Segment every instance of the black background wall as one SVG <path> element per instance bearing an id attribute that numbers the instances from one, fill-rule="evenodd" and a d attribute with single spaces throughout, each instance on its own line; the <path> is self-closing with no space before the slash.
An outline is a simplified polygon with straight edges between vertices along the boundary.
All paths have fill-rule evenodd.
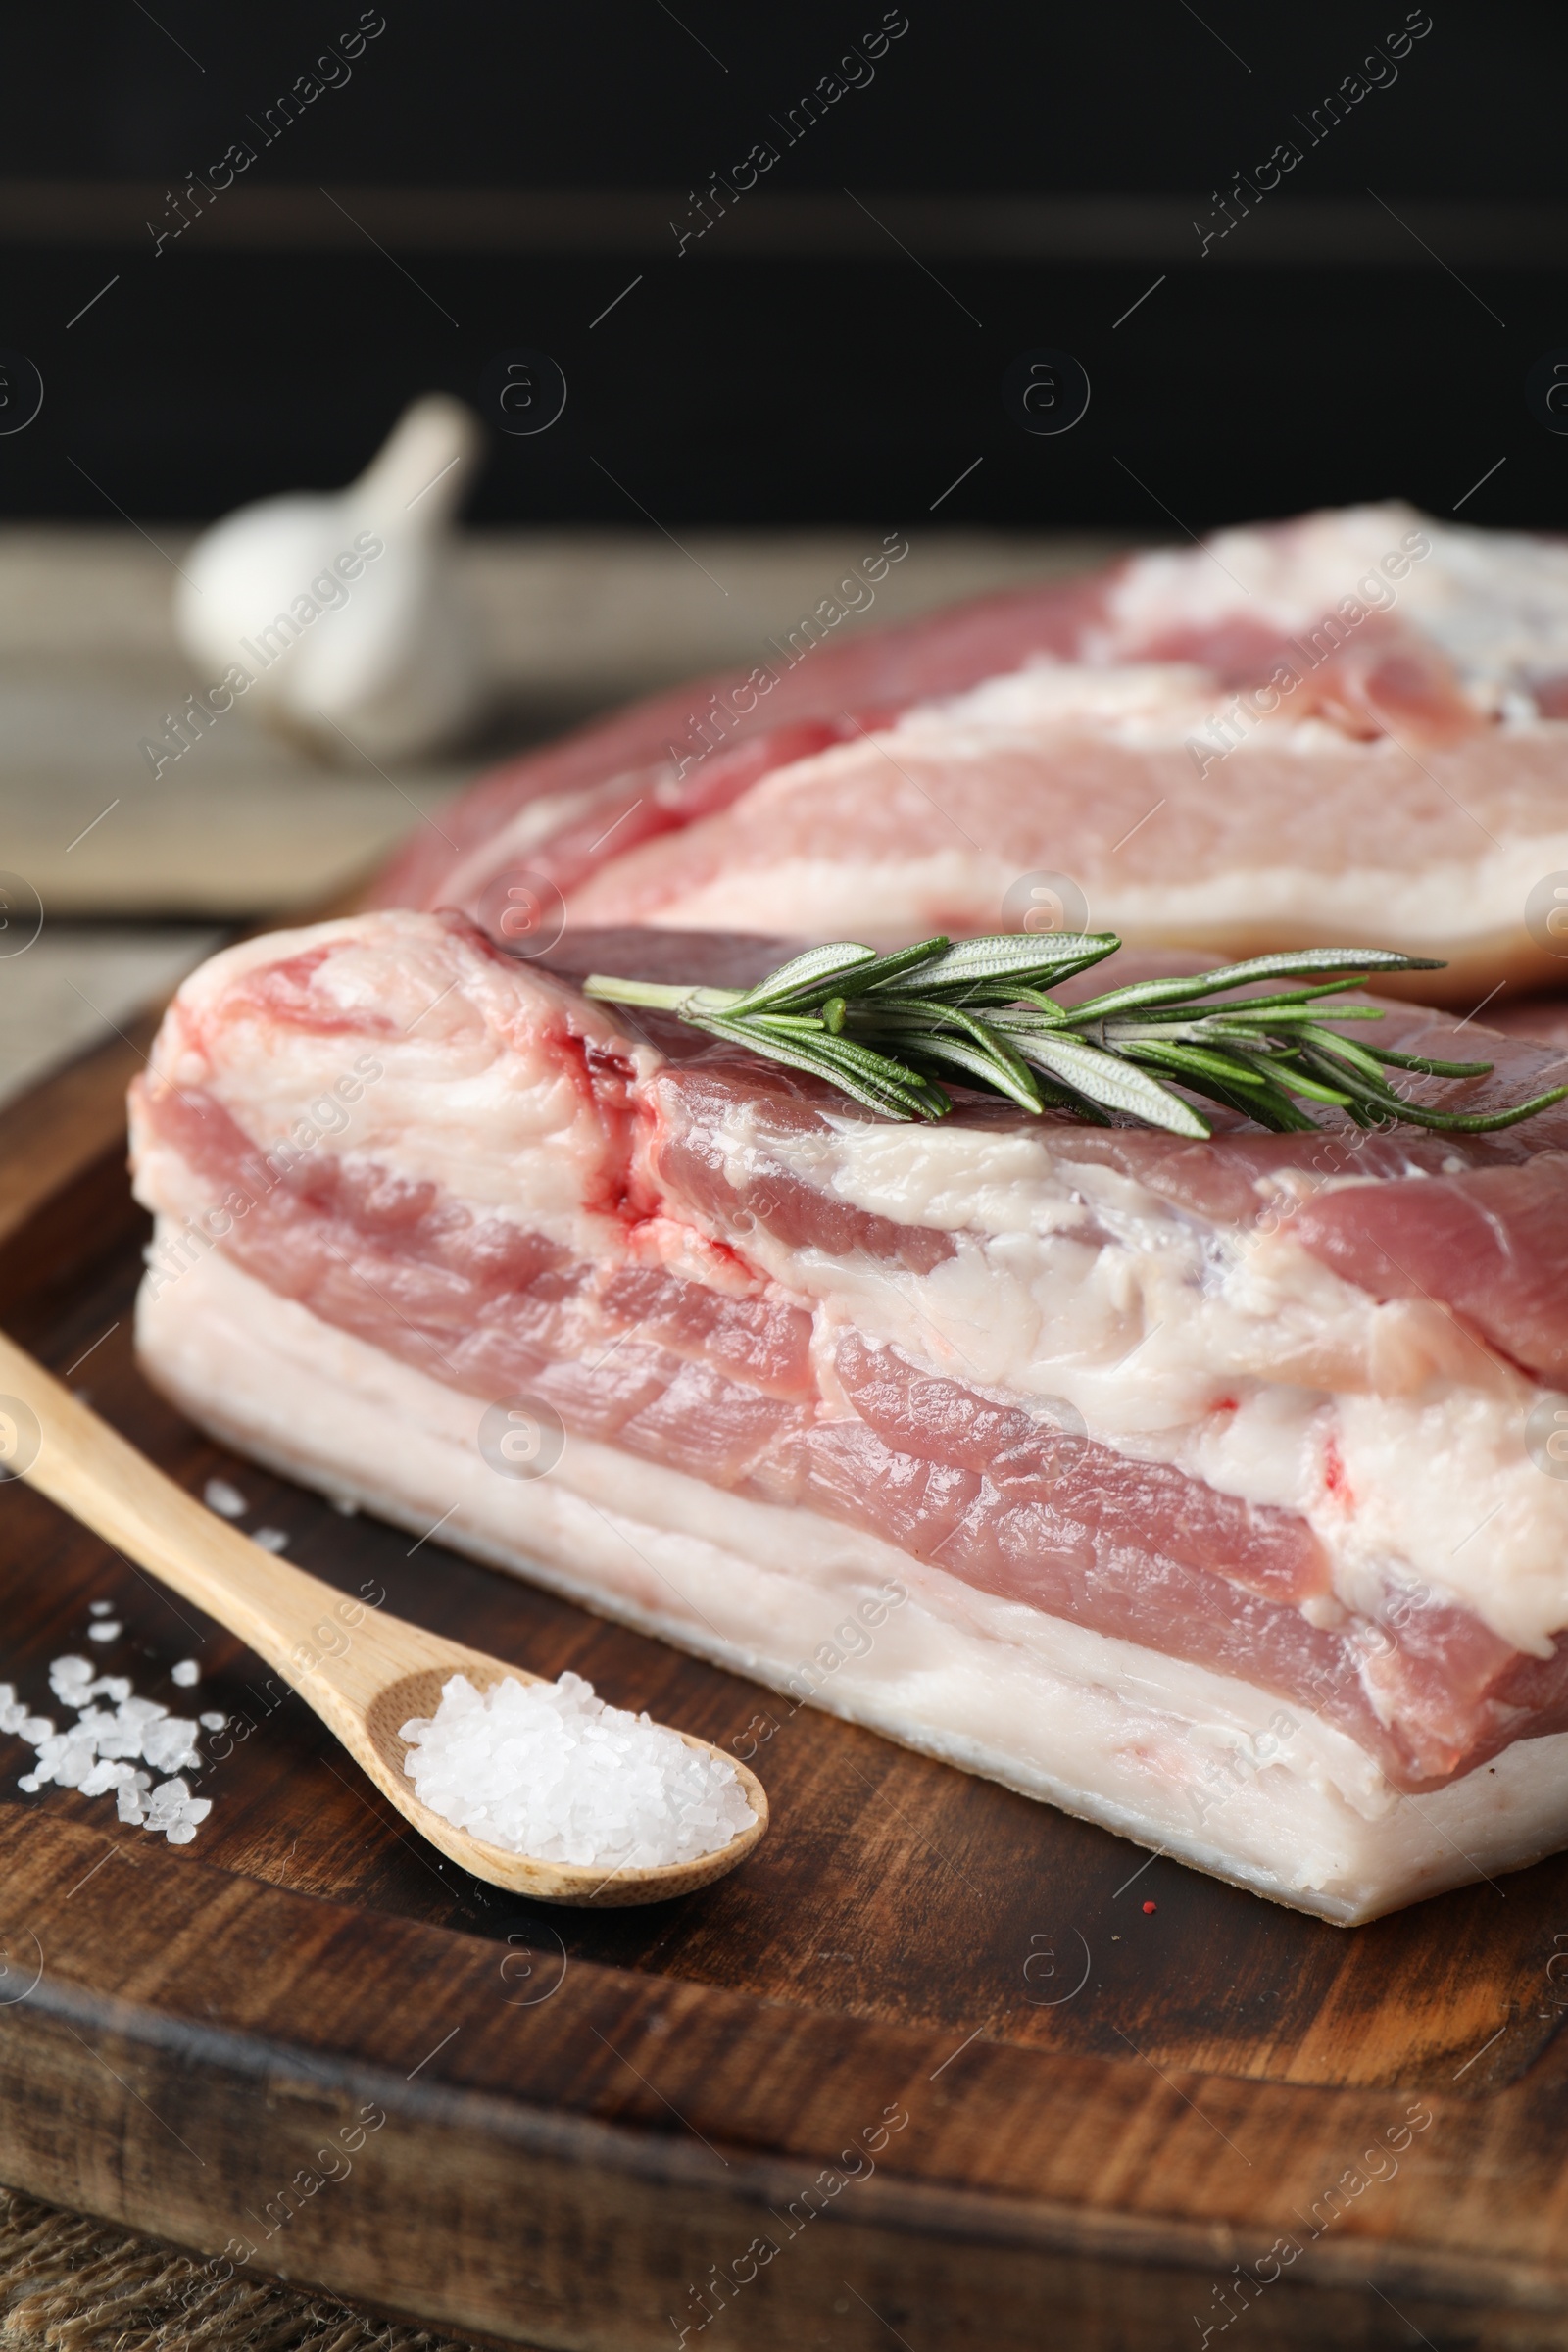
<path id="1" fill-rule="evenodd" d="M 9 13 L 0 162 L 0 337 L 12 418 L 41 374 L 44 405 L 24 431 L 0 431 L 0 511 L 15 516 L 206 515 L 261 492 L 347 476 L 413 393 L 442 386 L 496 408 L 497 366 L 518 352 L 549 356 L 565 375 L 566 407 L 548 431 L 498 431 L 474 519 L 790 523 L 841 517 L 1178 530 L 1392 492 L 1466 520 L 1563 528 L 1568 511 L 1568 417 L 1526 402 L 1527 376 L 1568 355 L 1563 122 L 1568 20 L 1540 6 L 1378 0 L 1307 10 L 1256 0 L 1156 0 L 1085 10 L 907 0 L 736 8 L 701 0 L 584 0 L 557 7 L 342 0 L 219 11 L 185 0 L 97 0 L 81 9 Z M 1002 389 L 1009 366 L 1044 351 L 1076 359 L 1090 382 L 1089 410 L 1068 432 L 1028 431 Z M 1058 356 L 1053 389 L 1060 414 L 1074 379 Z"/>

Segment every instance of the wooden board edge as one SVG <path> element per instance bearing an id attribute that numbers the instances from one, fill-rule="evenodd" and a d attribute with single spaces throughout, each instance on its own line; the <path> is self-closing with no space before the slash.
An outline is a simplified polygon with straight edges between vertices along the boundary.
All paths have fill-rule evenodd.
<path id="1" fill-rule="evenodd" d="M 913 2109 L 940 2043 L 926 2034 L 637 1979 L 583 1963 L 557 2010 L 514 2011 L 486 1941 L 278 1888 L 142 1846 L 132 1871 L 106 1869 L 115 1841 L 44 1810 L 0 1806 L 6 1979 L 0 1985 L 0 2175 L 14 2186 L 227 2262 L 295 2279 L 425 2322 L 521 2343 L 637 2347 L 669 2341 L 706 2279 L 732 2278 L 760 2233 L 777 2243 L 778 2278 L 754 2297 L 748 2346 L 796 2346 L 822 2323 L 823 2242 L 873 2314 L 904 2303 L 917 2275 L 922 2318 L 943 2315 L 942 2345 L 1024 2345 L 1042 2305 L 1080 2312 L 1086 2343 L 1184 2342 L 1238 2260 L 1257 2262 L 1278 2226 L 1257 2213 L 1123 2211 L 1091 2200 L 961 2184 L 902 2146 L 864 2178 L 829 2182 L 845 2125 L 900 2084 Z M 1378 2228 L 1371 2205 L 1293 2265 L 1270 2321 L 1315 2309 L 1314 2328 L 1368 2285 L 1454 2321 L 1534 2311 L 1568 2332 L 1568 2265 Z M 1007 2070 L 1004 2096 L 978 2082 L 954 2103 L 958 2139 L 948 2144 L 942 2116 L 918 2115 L 952 2171 L 976 2129 L 1006 2135 L 1041 2099 L 1057 2108 L 1111 2063 L 1041 2061 Z M 1157 2083 L 1128 2122 L 1133 2142 L 1163 2149 L 1176 2198 L 1186 2179 Z M 723 2086 L 745 2044 L 739 2075 L 828 2082 L 827 2111 L 800 2120 L 803 2101 Z M 1365 2099 L 1297 2090 L 1259 2101 L 1262 2124 L 1331 2108 L 1351 2130 Z M 329 1991 L 312 2047 L 290 2037 L 296 1982 Z M 561 2053 L 593 2043 L 609 2052 L 598 2085 L 575 2073 L 552 2095 Z M 655 2041 L 671 2062 L 693 2064 L 732 2132 L 652 2053 Z M 880 2341 L 833 2326 L 835 2345 Z M 1295 2316 L 1280 2342 L 1314 2340 Z"/>
<path id="2" fill-rule="evenodd" d="M 770 2156 L 714 2160 L 693 2144 L 586 2118 L 508 2110 L 503 2131 L 486 2095 L 418 2088 L 373 2066 L 303 2071 L 294 2052 L 215 2035 L 193 2074 L 190 2052 L 146 2013 L 106 2023 L 37 2010 L 0 2026 L 0 2091 L 6 2179 L 26 2192 L 159 2237 L 215 2266 L 274 2276 L 409 2320 L 516 2344 L 647 2351 L 699 2332 L 729 2302 L 744 2302 L 747 2352 L 793 2352 L 828 2325 L 836 2349 L 868 2352 L 912 2318 L 929 2343 L 1036 2352 L 1042 2314 L 1054 2314 L 1063 2342 L 1143 2348 L 1190 2344 L 1242 2249 L 1225 2231 L 1053 2208 L 897 2179 L 872 2180 L 842 2205 L 807 2204 L 810 2165 Z M 1451 2259 L 1430 2249 L 1360 2239 L 1307 2259 L 1268 2304 L 1259 2344 L 1320 2345 L 1364 2308 L 1369 2284 L 1418 2327 L 1475 2343 L 1522 2341 L 1521 2323 L 1568 2324 L 1568 2272 L 1540 2265 Z"/>

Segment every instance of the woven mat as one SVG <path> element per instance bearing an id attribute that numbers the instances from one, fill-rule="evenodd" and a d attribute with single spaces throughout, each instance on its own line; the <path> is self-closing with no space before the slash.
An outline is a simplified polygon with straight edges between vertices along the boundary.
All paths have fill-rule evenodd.
<path id="1" fill-rule="evenodd" d="M 0 2352 L 471 2352 L 468 2346 L 414 2327 L 384 2322 L 333 2300 L 302 2293 L 278 2282 L 239 2277 L 216 2285 L 198 2261 L 106 2224 L 47 2207 L 0 2187 Z"/>

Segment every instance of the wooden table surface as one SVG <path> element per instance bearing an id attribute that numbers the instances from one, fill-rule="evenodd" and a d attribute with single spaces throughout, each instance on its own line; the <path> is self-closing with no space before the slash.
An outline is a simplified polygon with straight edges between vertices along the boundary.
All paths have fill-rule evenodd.
<path id="1" fill-rule="evenodd" d="M 0 530 L 0 861 L 34 885 L 51 916 L 255 916 L 343 888 L 404 831 L 490 761 L 629 697 L 719 664 L 761 659 L 766 636 L 794 626 L 858 560 L 877 550 L 883 529 L 867 525 L 787 534 L 684 533 L 681 547 L 659 535 L 601 531 L 477 534 L 461 545 L 458 569 L 487 641 L 498 691 L 490 720 L 465 751 L 416 764 L 320 766 L 237 710 L 155 780 L 139 745 L 201 680 L 174 641 L 170 599 L 188 529 L 137 526 Z M 1076 571 L 1116 551 L 1114 539 L 1004 537 L 909 529 L 910 552 L 845 630 L 901 618 L 990 588 Z"/>

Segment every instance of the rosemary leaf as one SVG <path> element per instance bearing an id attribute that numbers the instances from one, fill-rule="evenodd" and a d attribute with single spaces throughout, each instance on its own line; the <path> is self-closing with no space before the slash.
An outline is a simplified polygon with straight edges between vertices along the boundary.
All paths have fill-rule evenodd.
<path id="1" fill-rule="evenodd" d="M 1358 1044 L 1320 1028 L 1308 1027 L 1301 1030 L 1298 1039 L 1298 1050 L 1310 1050 L 1314 1053 L 1358 1073 L 1373 1086 L 1386 1091 L 1388 1086 L 1379 1062 L 1372 1054 Z"/>
<path id="2" fill-rule="evenodd" d="M 915 1049 L 921 1058 L 945 1064 L 1005 1095 L 1030 1113 L 1038 1115 L 1044 1107 L 1041 1091 L 1030 1071 L 1021 1065 L 1010 1052 L 987 1051 L 962 1038 L 937 1031 L 918 1033 Z"/>
<path id="3" fill-rule="evenodd" d="M 1251 1057 L 1253 1068 L 1279 1091 L 1345 1109 L 1351 1109 L 1360 1097 L 1348 1082 L 1327 1083 L 1310 1075 L 1303 1059 L 1294 1050 L 1276 1054 L 1256 1051 Z"/>
<path id="4" fill-rule="evenodd" d="M 1357 974 L 1444 968 L 1434 959 L 1411 957 L 1392 951 L 1321 950 L 1300 955 L 1281 953 L 1200 974 L 1172 979 L 1134 983 L 1075 1008 L 1075 1016 L 1102 1018 L 1112 1011 L 1187 1002 L 1248 984 L 1254 979 L 1335 972 Z M 1340 986 L 1355 986 L 1354 980 L 1345 980 Z"/>
<path id="5" fill-rule="evenodd" d="M 821 1076 L 867 1106 L 901 1118 L 938 1119 L 948 1114 L 952 1102 L 939 1086 L 906 1067 L 843 1039 L 784 1037 L 721 1015 L 683 1015 L 689 1024 L 789 1067 Z"/>
<path id="6" fill-rule="evenodd" d="M 1203 1046 L 1151 1041 L 1120 1043 L 1118 1049 L 1142 1063 L 1152 1063 L 1177 1071 L 1190 1071 L 1196 1075 L 1212 1076 L 1223 1084 L 1250 1087 L 1267 1083 L 1250 1062 L 1238 1055 L 1216 1052 Z"/>
<path id="7" fill-rule="evenodd" d="M 1405 1054 L 1372 1043 L 1369 1049 L 1380 1062 L 1423 1074 L 1458 1078 L 1474 1077 L 1490 1074 L 1494 1065 L 1490 1062 L 1454 1062 Z"/>
<path id="8" fill-rule="evenodd" d="M 879 996 L 911 991 L 925 998 L 951 993 L 966 1006 L 1012 1003 L 1019 988 L 1044 979 L 1053 986 L 1102 959 L 1120 944 L 1116 934 L 1013 935 L 966 940 L 945 946 L 942 954 L 916 971 L 877 979 L 870 984 Z"/>
<path id="9" fill-rule="evenodd" d="M 1392 1110 L 1400 1117 L 1411 1115 L 1404 1098 L 1396 1093 L 1379 1073 L 1369 1078 L 1361 1068 L 1304 1042 L 1294 1049 L 1300 1067 L 1317 1076 L 1331 1086 L 1348 1092 L 1355 1102 L 1364 1105 L 1376 1105 L 1385 1111 Z"/>
<path id="10" fill-rule="evenodd" d="M 811 949 L 789 961 L 752 989 L 735 995 L 728 1009 L 733 1014 L 781 1009 L 796 1000 L 812 1003 L 819 991 L 825 997 L 834 992 L 832 984 L 842 976 L 876 962 L 875 951 L 849 942 Z"/>
<path id="11" fill-rule="evenodd" d="M 1038 1032 L 1013 1039 L 1024 1058 L 1104 1108 L 1120 1111 L 1171 1132 L 1205 1139 L 1211 1132 L 1207 1124 L 1183 1099 L 1147 1074 L 1105 1052 L 1077 1039 Z"/>
<path id="12" fill-rule="evenodd" d="M 1234 1073 L 1215 1057 L 1179 1049 L 1168 1053 L 1157 1046 L 1135 1049 L 1137 1059 L 1164 1069 L 1191 1091 L 1202 1094 L 1277 1132 L 1305 1131 L 1314 1125 L 1310 1118 L 1297 1108 L 1285 1087 L 1251 1061 L 1247 1067 L 1245 1077 Z"/>
<path id="13" fill-rule="evenodd" d="M 860 1017 L 873 1019 L 880 1033 L 893 1037 L 911 1035 L 921 1037 L 927 1049 L 934 1038 L 941 1037 L 951 1044 L 950 1031 L 956 1027 L 967 1036 L 971 1045 L 988 1060 L 1002 1065 L 1011 1081 L 1002 1089 L 1034 1109 L 1040 1107 L 1037 1088 L 1023 1060 L 1001 1031 L 960 1007 L 902 997 L 885 1007 L 866 1007 Z"/>
<path id="14" fill-rule="evenodd" d="M 1501 1131 L 1535 1115 L 1568 1097 L 1568 1086 L 1561 1086 L 1519 1104 L 1489 1114 L 1445 1113 L 1401 1105 L 1401 1116 L 1442 1132 L 1476 1134 Z"/>

